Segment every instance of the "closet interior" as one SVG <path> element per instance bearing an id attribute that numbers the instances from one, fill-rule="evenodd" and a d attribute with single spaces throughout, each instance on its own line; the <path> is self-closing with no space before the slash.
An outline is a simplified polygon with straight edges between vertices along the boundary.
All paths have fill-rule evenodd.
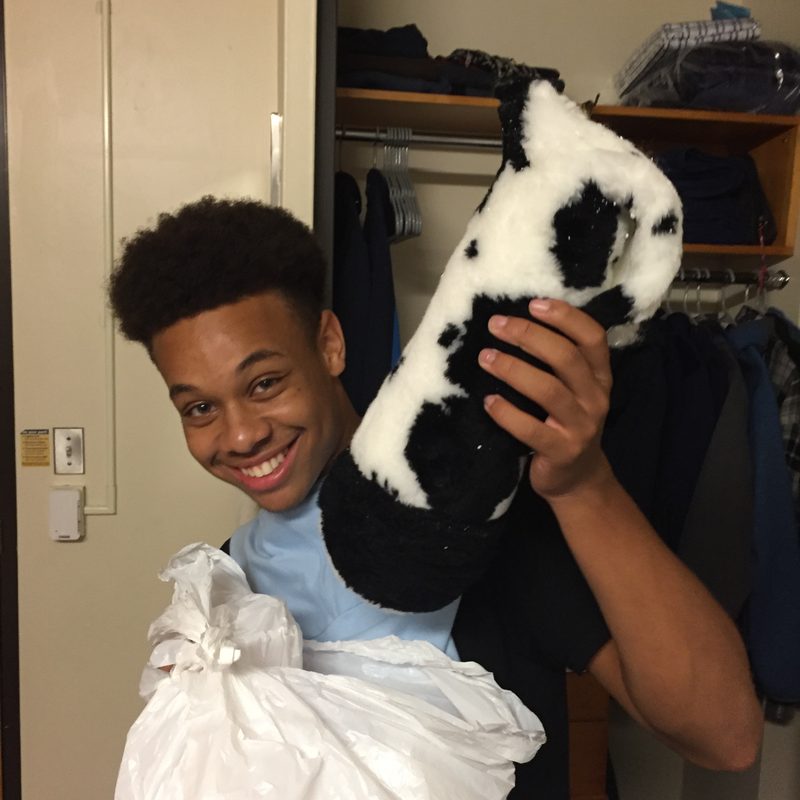
<path id="1" fill-rule="evenodd" d="M 800 332 L 791 320 L 771 307 L 774 296 L 788 285 L 792 276 L 781 264 L 794 256 L 800 215 L 800 117 L 703 110 L 628 107 L 587 102 L 584 107 L 592 117 L 657 159 L 676 150 L 705 152 L 712 157 L 743 156 L 752 160 L 772 219 L 768 237 L 761 226 L 752 241 L 732 243 L 716 239 L 685 241 L 683 266 L 639 354 L 616 357 L 620 386 L 614 401 L 633 415 L 648 410 L 648 400 L 637 394 L 636 384 L 662 388 L 667 400 L 652 408 L 650 439 L 641 442 L 642 431 L 628 430 L 620 415 L 614 418 L 606 437 L 629 490 L 670 546 L 693 566 L 732 614 L 763 634 L 752 648 L 756 676 L 772 719 L 786 718 L 800 698 L 800 685 L 781 684 L 784 674 L 800 675 L 800 642 L 788 649 L 777 644 L 800 623 L 800 569 L 791 540 L 797 533 L 800 516 L 800 460 L 793 454 L 800 416 L 791 399 L 800 384 Z M 341 173 L 352 171 L 355 181 L 348 189 L 354 220 L 370 213 L 369 181 L 381 172 L 388 188 L 387 242 L 373 244 L 393 281 L 383 279 L 378 298 L 361 295 L 361 310 L 382 304 L 386 328 L 381 359 L 387 372 L 419 319 L 450 251 L 434 237 L 455 242 L 468 215 L 448 221 L 446 203 L 426 204 L 416 188 L 434 183 L 477 202 L 492 180 L 499 147 L 498 102 L 495 98 L 335 86 L 335 69 L 328 70 L 319 87 L 317 187 L 323 194 L 317 205 L 316 228 L 334 263 L 343 256 L 333 230 L 341 230 Z M 572 798 L 606 798 L 605 768 L 608 749 L 608 699 L 590 679 L 570 675 L 570 736 Z M 736 519 L 725 532 L 727 552 L 712 563 L 700 555 L 711 546 L 703 531 L 718 503 L 725 505 L 731 484 L 715 485 L 708 475 L 723 464 L 732 440 L 718 441 L 732 426 L 737 430 L 741 488 Z M 747 435 L 754 422 L 745 409 L 731 400 L 734 385 L 758 394 L 761 402 L 769 393 L 770 409 L 758 408 L 771 419 L 768 441 Z M 780 551 L 791 566 L 785 594 L 769 608 L 761 604 L 777 574 L 767 563 Z M 759 496 L 764 485 L 779 486 L 780 521 L 776 525 Z M 323 36 L 335 37 L 336 15 L 321 18 Z M 676 471 L 683 477 L 677 490 L 667 478 Z M 363 410 L 373 388 L 360 395 Z M 679 446 L 692 440 L 691 457 Z M 750 562 L 753 551 L 764 557 L 756 564 Z M 382 376 L 372 376 L 370 386 L 377 387 Z M 336 301 L 335 272 L 331 291 Z M 666 502 L 671 512 L 658 511 Z"/>

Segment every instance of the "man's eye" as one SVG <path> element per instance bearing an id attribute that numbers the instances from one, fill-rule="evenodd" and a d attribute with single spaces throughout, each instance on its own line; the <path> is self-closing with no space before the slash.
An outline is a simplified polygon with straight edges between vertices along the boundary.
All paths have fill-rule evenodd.
<path id="1" fill-rule="evenodd" d="M 260 379 L 253 384 L 253 393 L 262 393 L 270 390 L 279 382 L 279 378 L 270 377 L 266 377 Z"/>
<path id="2" fill-rule="evenodd" d="M 187 417 L 201 417 L 211 412 L 212 408 L 213 408 L 211 404 L 206 402 L 201 402 L 190 406 L 184 410 L 183 415 Z"/>

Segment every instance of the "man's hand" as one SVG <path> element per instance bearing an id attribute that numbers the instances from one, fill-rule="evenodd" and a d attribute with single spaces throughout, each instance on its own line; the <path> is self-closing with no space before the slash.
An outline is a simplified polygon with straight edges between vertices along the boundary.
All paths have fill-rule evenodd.
<path id="1" fill-rule="evenodd" d="M 560 332 L 556 332 L 526 319 L 496 316 L 490 318 L 489 331 L 499 339 L 516 346 L 550 366 L 555 374 L 550 374 L 518 358 L 493 349 L 484 349 L 479 356 L 480 365 L 487 371 L 542 407 L 548 415 L 543 422 L 520 410 L 499 395 L 491 395 L 484 400 L 487 411 L 495 422 L 534 452 L 530 468 L 530 482 L 535 491 L 549 501 L 573 493 L 588 485 L 600 485 L 611 477 L 611 470 L 601 448 L 600 441 L 607 412 L 612 381 L 605 330 L 585 313 L 562 301 L 536 299 L 529 304 L 531 316 Z"/>

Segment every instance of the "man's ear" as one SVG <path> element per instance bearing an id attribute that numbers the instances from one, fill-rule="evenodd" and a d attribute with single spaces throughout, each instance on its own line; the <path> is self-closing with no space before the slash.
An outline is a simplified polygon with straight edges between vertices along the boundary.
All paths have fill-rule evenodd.
<path id="1" fill-rule="evenodd" d="M 344 371 L 346 362 L 345 358 L 346 348 L 342 327 L 336 315 L 331 310 L 325 309 L 321 314 L 318 338 L 319 350 L 331 375 L 337 377 Z"/>

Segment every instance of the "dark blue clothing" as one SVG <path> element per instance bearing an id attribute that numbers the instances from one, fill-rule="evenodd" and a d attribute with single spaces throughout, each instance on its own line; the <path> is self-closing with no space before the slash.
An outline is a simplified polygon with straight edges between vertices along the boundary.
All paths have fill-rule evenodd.
<path id="1" fill-rule="evenodd" d="M 435 94 L 453 94 L 453 88 L 450 82 L 443 77 L 434 81 L 372 70 L 354 70 L 338 74 L 337 85 L 343 87 Z"/>
<path id="2" fill-rule="evenodd" d="M 749 433 L 754 472 L 754 489 L 753 588 L 744 620 L 744 634 L 757 684 L 768 698 L 782 702 L 800 702 L 800 543 L 794 516 L 790 477 L 786 465 L 777 405 L 764 358 L 770 333 L 768 320 L 758 319 L 731 327 L 725 334 L 738 353 L 750 398 Z"/>
<path id="3" fill-rule="evenodd" d="M 728 371 L 727 390 L 694 490 L 679 543 L 678 555 L 703 583 L 733 619 L 739 619 L 752 588 L 753 494 L 753 471 L 748 436 L 749 402 L 746 384 L 734 353 L 720 331 L 715 340 L 718 354 L 722 356 Z"/>
<path id="4" fill-rule="evenodd" d="M 652 320 L 645 328 L 641 342 L 612 352 L 613 385 L 602 445 L 618 479 L 660 535 L 686 563 L 734 618 L 739 614 L 751 588 L 752 480 L 747 432 L 747 394 L 738 364 L 728 345 L 723 349 L 713 340 L 722 334 L 710 324 L 693 325 L 685 315 L 674 314 Z"/>
<path id="5" fill-rule="evenodd" d="M 715 244 L 759 244 L 759 224 L 764 224 L 764 241 L 768 244 L 775 240 L 776 232 L 774 219 L 765 199 L 755 166 L 750 156 L 721 156 L 704 152 L 694 148 L 676 148 L 660 154 L 655 161 L 674 185 L 683 203 L 684 216 L 683 235 L 685 242 Z"/>
<path id="6" fill-rule="evenodd" d="M 610 399 L 610 407 L 603 433 L 603 448 L 618 479 L 650 521 L 653 516 L 665 418 L 667 413 L 668 386 L 665 364 L 667 342 L 664 327 L 657 320 L 646 327 L 642 341 L 629 347 L 613 350 L 611 354 L 613 381 Z"/>
<path id="7" fill-rule="evenodd" d="M 471 67 L 442 58 L 431 58 L 427 51 L 427 42 L 415 25 L 408 25 L 401 28 L 393 28 L 386 31 L 339 28 L 337 45 L 337 86 L 431 93 L 493 96 L 496 76 L 490 72 L 476 67 Z"/>
<path id="8" fill-rule="evenodd" d="M 718 416 L 718 403 L 709 374 L 708 362 L 703 352 L 695 343 L 695 338 L 702 335 L 685 314 L 673 314 L 655 324 L 664 326 L 666 344 L 664 350 L 667 393 L 667 407 L 663 425 L 661 446 L 658 458 L 659 464 L 651 522 L 658 533 L 673 551 L 677 553 L 686 517 L 694 490 Z"/>
<path id="9" fill-rule="evenodd" d="M 337 46 L 339 50 L 346 53 L 404 57 L 409 58 L 424 58 L 428 56 L 427 41 L 415 24 L 408 24 L 386 30 L 339 27 L 337 31 Z"/>
<path id="10" fill-rule="evenodd" d="M 346 345 L 346 368 L 340 379 L 357 412 L 362 415 L 372 398 L 371 389 L 372 382 L 368 378 L 368 370 L 370 343 L 369 310 L 371 299 L 371 269 L 368 249 L 360 223 L 361 201 L 360 191 L 354 177 L 338 171 L 335 176 L 334 193 L 334 255 L 332 289 L 333 293 L 332 302 L 333 310 L 341 322 Z"/>
<path id="11" fill-rule="evenodd" d="M 569 800 L 569 728 L 566 693 L 566 668 L 582 673 L 610 635 L 599 608 L 564 539 L 549 506 L 523 481 L 509 512 L 511 522 L 500 552 L 484 578 L 463 595 L 452 633 L 461 658 L 476 661 L 493 673 L 499 685 L 515 693 L 542 721 L 548 739 L 531 762 L 516 767 L 516 785 L 509 795 L 509 800 L 544 798 L 551 800 Z"/>
<path id="12" fill-rule="evenodd" d="M 389 237 L 395 228 L 387 181 L 377 169 L 368 172 L 366 190 L 367 203 L 363 229 L 360 222 L 361 198 L 357 183 L 349 174 L 338 172 L 335 178 L 333 308 L 342 323 L 347 349 L 346 368 L 342 376 L 342 382 L 357 413 L 362 415 L 376 394 L 382 382 L 399 357 L 399 335 L 395 301 Z"/>
<path id="13" fill-rule="evenodd" d="M 367 379 L 369 384 L 370 400 L 376 394 L 383 380 L 399 358 L 399 338 L 390 247 L 390 236 L 394 231 L 395 223 L 386 180 L 379 170 L 371 168 L 366 177 L 366 191 L 367 205 L 364 223 L 364 235 L 370 260 L 371 278 L 369 317 L 370 341 L 367 362 Z"/>

